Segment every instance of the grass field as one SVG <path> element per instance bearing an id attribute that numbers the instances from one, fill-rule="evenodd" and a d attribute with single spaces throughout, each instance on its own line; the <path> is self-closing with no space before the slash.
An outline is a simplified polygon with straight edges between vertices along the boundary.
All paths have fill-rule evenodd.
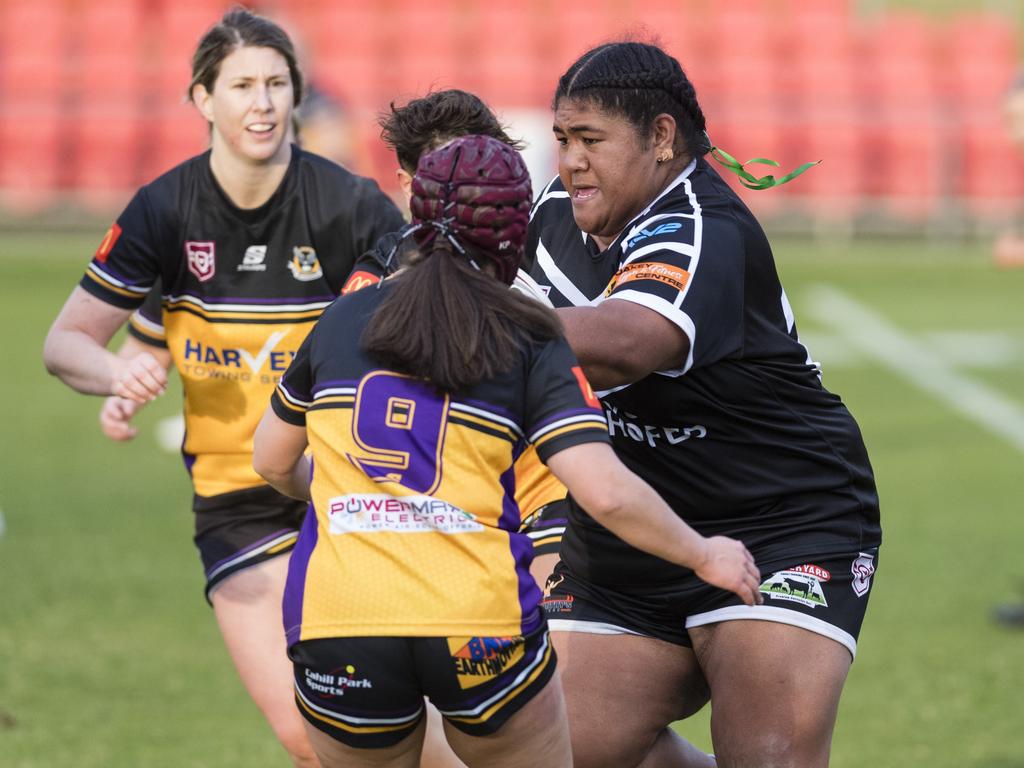
<path id="1" fill-rule="evenodd" d="M 1024 768 L 1024 630 L 1003 629 L 989 620 L 993 603 L 1024 596 L 1024 509 L 1024 271 L 996 272 L 984 246 L 932 248 L 916 242 L 831 246 L 807 242 L 777 242 L 778 262 L 802 332 L 823 365 L 826 385 L 843 396 L 863 426 L 879 482 L 885 535 L 876 586 L 834 735 L 833 767 L 924 766 L 931 768 Z M 111 768 L 145 766 L 285 766 L 287 761 L 236 680 L 202 595 L 201 569 L 192 547 L 188 482 L 177 458 L 158 448 L 153 426 L 181 405 L 173 394 L 142 415 L 142 435 L 131 445 L 102 440 L 95 419 L 100 400 L 75 395 L 45 374 L 39 356 L 45 331 L 97 243 L 99 231 L 85 236 L 4 234 L 0 239 L 0 317 L 4 355 L 12 365 L 3 378 L 0 505 L 6 525 L 0 538 L 0 766 L 7 768 Z M 679 729 L 709 749 L 707 710 Z"/>

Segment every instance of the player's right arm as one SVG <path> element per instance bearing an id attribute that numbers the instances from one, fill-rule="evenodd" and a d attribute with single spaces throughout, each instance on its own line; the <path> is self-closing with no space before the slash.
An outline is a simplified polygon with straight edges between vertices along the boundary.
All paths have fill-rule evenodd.
<path id="1" fill-rule="evenodd" d="M 47 334 L 43 354 L 47 370 L 75 390 L 85 394 L 116 395 L 141 403 L 150 401 L 164 392 L 167 382 L 167 369 L 149 349 L 125 359 L 105 348 L 113 335 L 127 320 L 132 311 L 103 302 L 80 287 L 75 287 Z"/>
<path id="2" fill-rule="evenodd" d="M 648 484 L 622 464 L 608 443 L 591 442 L 571 446 L 549 457 L 548 466 L 567 487 L 574 499 L 599 523 L 621 539 L 634 547 L 694 571 L 699 578 L 714 586 L 734 592 L 748 605 L 760 604 L 760 575 L 752 556 L 741 542 L 722 536 L 704 537 L 679 518 L 666 503 Z"/>
<path id="3" fill-rule="evenodd" d="M 102 432 L 111 440 L 120 441 L 130 440 L 136 436 L 137 428 L 130 422 L 144 404 L 115 395 L 105 399 L 99 414 L 99 420 Z M 170 352 L 165 346 L 161 347 L 141 341 L 134 336 L 128 335 L 117 353 L 118 357 L 129 360 L 145 352 L 151 353 L 165 370 L 169 370 L 172 361 Z"/>

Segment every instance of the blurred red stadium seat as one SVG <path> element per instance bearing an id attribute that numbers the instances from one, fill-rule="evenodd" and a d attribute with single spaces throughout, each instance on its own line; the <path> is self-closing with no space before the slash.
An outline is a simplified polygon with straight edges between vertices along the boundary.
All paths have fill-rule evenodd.
<path id="1" fill-rule="evenodd" d="M 966 121 L 962 127 L 959 139 L 962 160 L 960 192 L 966 199 L 970 212 L 983 219 L 1001 219 L 1019 210 L 1024 194 L 1024 161 L 1008 139 L 1006 127 L 995 115 Z"/>
<path id="2" fill-rule="evenodd" d="M 994 14 L 969 14 L 957 17 L 949 28 L 943 45 L 940 66 L 942 81 L 948 84 L 947 97 L 962 110 L 988 109 L 995 104 L 1001 104 L 1018 66 L 1016 32 L 1010 19 Z"/>

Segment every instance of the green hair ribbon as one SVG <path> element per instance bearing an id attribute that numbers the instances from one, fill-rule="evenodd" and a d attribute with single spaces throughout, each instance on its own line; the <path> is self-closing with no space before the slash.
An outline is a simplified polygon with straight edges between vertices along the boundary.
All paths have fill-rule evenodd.
<path id="1" fill-rule="evenodd" d="M 715 160 L 739 177 L 742 185 L 753 190 L 764 190 L 784 184 L 800 175 L 810 168 L 820 163 L 821 161 L 806 162 L 791 172 L 777 179 L 772 175 L 757 177 L 746 170 L 744 166 L 752 164 L 762 164 L 774 167 L 779 167 L 779 162 L 768 158 L 756 158 L 749 160 L 745 163 L 741 163 L 722 149 L 712 146 L 711 153 Z"/>

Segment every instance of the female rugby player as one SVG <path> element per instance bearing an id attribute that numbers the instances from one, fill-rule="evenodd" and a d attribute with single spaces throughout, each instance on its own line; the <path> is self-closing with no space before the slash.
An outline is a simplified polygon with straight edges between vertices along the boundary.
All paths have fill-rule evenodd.
<path id="1" fill-rule="evenodd" d="M 290 668 L 280 627 L 280 608 L 288 558 L 307 507 L 267 486 L 251 467 L 252 437 L 268 396 L 322 310 L 337 296 L 357 257 L 383 234 L 403 226 L 400 212 L 374 183 L 290 144 L 292 113 L 302 96 L 303 83 L 291 41 L 280 27 L 245 10 L 232 10 L 203 36 L 193 57 L 189 96 L 210 126 L 211 148 L 140 189 L 111 229 L 50 330 L 43 353 L 48 370 L 82 393 L 118 396 L 140 404 L 159 396 L 167 385 L 167 367 L 173 362 L 184 384 L 186 431 L 183 454 L 195 488 L 196 542 L 206 573 L 206 590 L 226 644 L 245 686 L 297 766 L 318 764 L 294 708 Z M 142 351 L 127 360 L 106 350 L 107 342 L 159 280 L 162 286 L 167 350 Z"/>
<path id="2" fill-rule="evenodd" d="M 289 568 L 284 610 L 298 703 L 324 766 L 417 765 L 423 737 L 424 694 L 440 709 L 452 748 L 468 766 L 544 766 L 567 768 L 572 765 L 562 695 L 536 585 L 528 571 L 532 543 L 519 529 L 514 462 L 528 442 L 589 512 L 642 550 L 694 569 L 699 576 L 734 592 L 744 605 L 757 602 L 757 570 L 745 549 L 732 539 L 698 537 L 635 475 L 625 469 L 608 446 L 607 424 L 549 309 L 510 290 L 521 257 L 531 198 L 530 178 L 518 153 L 496 138 L 462 137 L 421 158 L 412 187 L 413 231 L 419 250 L 395 278 L 345 296 L 328 309 L 303 344 L 277 390 L 255 436 L 254 466 L 280 492 L 313 501 Z"/>
<path id="3" fill-rule="evenodd" d="M 711 148 L 695 90 L 676 60 L 654 45 L 620 41 L 593 48 L 574 63 L 559 81 L 554 101 L 554 134 L 559 143 L 559 176 L 542 192 L 531 221 L 530 260 L 533 277 L 548 287 L 571 346 L 600 396 L 618 457 L 665 498 L 677 514 L 704 535 L 727 535 L 744 541 L 759 566 L 763 605 L 743 605 L 730 593 L 701 582 L 691 571 L 648 556 L 575 503 L 545 605 L 560 655 L 576 766 L 712 765 L 666 727 L 703 705 L 710 687 L 713 741 L 719 766 L 826 766 L 841 691 L 855 653 L 882 538 L 874 478 L 859 428 L 840 399 L 823 388 L 819 369 L 802 344 L 766 238 L 752 214 L 704 159 Z"/>

